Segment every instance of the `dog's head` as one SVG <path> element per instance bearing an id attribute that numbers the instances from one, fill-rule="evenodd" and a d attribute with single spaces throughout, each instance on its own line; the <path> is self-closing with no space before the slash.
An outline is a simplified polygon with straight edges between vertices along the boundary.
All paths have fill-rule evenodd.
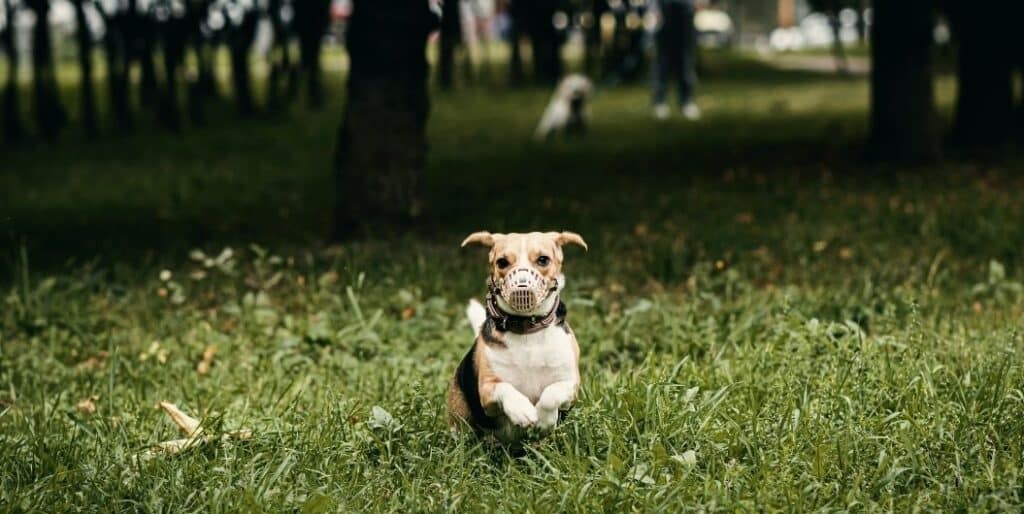
<path id="1" fill-rule="evenodd" d="M 502 303 L 502 308 L 517 314 L 533 314 L 553 292 L 557 292 L 564 283 L 562 268 L 564 256 L 562 246 L 566 244 L 576 244 L 586 249 L 587 245 L 580 235 L 572 232 L 542 232 L 493 234 L 489 232 L 477 232 L 469 235 L 462 243 L 462 247 L 475 242 L 490 247 L 489 262 L 490 273 L 488 281 L 489 287 Z"/>
<path id="2" fill-rule="evenodd" d="M 566 99 L 577 98 L 585 98 L 593 92 L 593 83 L 585 76 L 578 74 L 570 74 L 559 83 L 557 90 L 559 96 Z"/>

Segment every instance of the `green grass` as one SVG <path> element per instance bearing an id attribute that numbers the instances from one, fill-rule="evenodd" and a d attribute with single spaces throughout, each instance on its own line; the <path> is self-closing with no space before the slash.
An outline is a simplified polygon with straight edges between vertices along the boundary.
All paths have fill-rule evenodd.
<path id="1" fill-rule="evenodd" d="M 331 205 L 329 165 L 341 99 L 323 111 L 241 125 L 226 119 L 175 137 L 149 130 L 88 144 L 70 137 L 56 150 L 39 144 L 5 149 L 0 221 L 8 246 L 0 302 L 0 511 L 130 510 L 163 511 L 666 511 L 693 510 L 1016 511 L 1024 501 L 1024 335 L 1024 259 L 1020 161 L 955 162 L 916 171 L 862 165 L 856 157 L 866 126 L 867 83 L 766 70 L 720 57 L 709 59 L 701 90 L 705 121 L 654 124 L 641 86 L 602 91 L 595 101 L 593 130 L 581 141 L 534 145 L 528 135 L 549 93 L 482 88 L 434 97 L 429 173 L 431 231 L 325 247 Z M 456 246 L 468 231 L 565 227 L 585 235 L 591 250 L 567 255 L 569 316 L 582 346 L 583 394 L 564 425 L 515 456 L 469 437 L 452 438 L 445 428 L 443 396 L 447 380 L 471 341 L 461 306 L 483 290 L 484 252 Z M 209 445 L 172 457 L 139 457 L 153 443 L 179 436 L 154 403 L 174 401 L 215 432 L 252 428 L 252 440 Z M 219 349 L 211 372 L 201 377 L 195 366 L 209 344 Z M 189 253 L 195 247 L 215 258 L 226 245 L 234 252 L 216 263 Z M 952 84 L 940 80 L 943 115 L 948 115 Z M 76 410 L 78 401 L 97 395 L 92 415 Z"/>

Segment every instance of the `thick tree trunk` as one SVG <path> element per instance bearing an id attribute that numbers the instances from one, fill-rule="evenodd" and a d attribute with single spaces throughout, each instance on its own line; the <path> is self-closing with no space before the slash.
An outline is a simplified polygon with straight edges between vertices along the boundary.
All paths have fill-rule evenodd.
<path id="1" fill-rule="evenodd" d="M 951 4 L 950 16 L 958 47 L 958 89 L 954 116 L 953 141 L 959 145 L 973 147 L 996 146 L 1010 142 L 1014 132 L 1013 68 L 1015 56 L 1011 49 L 1013 43 L 1005 37 L 1012 31 L 1010 20 L 1020 20 L 1012 16 L 993 17 L 991 13 L 960 2 Z"/>
<path id="2" fill-rule="evenodd" d="M 871 89 L 871 145 L 873 156 L 879 159 L 922 162 L 937 159 L 939 153 L 937 123 L 935 110 L 931 55 L 934 6 L 932 0 L 877 0 L 874 5 Z"/>
<path id="3" fill-rule="evenodd" d="M 7 78 L 3 98 L 4 133 L 7 140 L 13 142 L 20 140 L 23 136 L 24 132 L 21 121 L 20 114 L 17 73 L 19 68 L 19 58 L 15 44 L 15 26 L 9 22 L 7 27 L 0 35 L 0 43 L 7 58 L 8 68 Z M 13 19 L 14 13 L 10 0 L 3 0 L 9 20 Z"/>
<path id="4" fill-rule="evenodd" d="M 440 43 L 438 69 L 438 76 L 439 86 L 444 90 L 449 90 L 453 87 L 455 53 L 462 36 L 461 31 L 460 6 L 459 0 L 447 0 L 443 3 L 440 36 Z"/>
<path id="5" fill-rule="evenodd" d="M 553 18 L 556 11 L 554 3 L 546 0 L 539 1 L 534 0 L 529 7 L 529 24 L 528 29 L 531 43 L 534 73 L 535 80 L 544 85 L 552 85 L 560 79 L 563 69 L 561 54 L 562 41 L 560 35 L 553 24 Z"/>
<path id="6" fill-rule="evenodd" d="M 428 65 L 425 54 L 427 33 L 437 27 L 437 17 L 429 11 L 427 3 L 404 0 L 355 0 L 346 38 L 350 61 L 347 103 L 339 134 L 336 158 L 337 198 L 334 233 L 335 239 L 345 239 L 364 229 L 378 224 L 410 226 L 419 220 L 423 206 L 421 178 L 425 166 L 427 146 L 425 128 L 429 107 L 427 85 Z"/>
<path id="7" fill-rule="evenodd" d="M 59 99 L 56 82 L 51 35 L 48 20 L 50 5 L 49 0 L 35 0 L 28 3 L 36 16 L 36 22 L 33 30 L 32 47 L 34 103 L 39 129 L 43 137 L 48 140 L 55 140 L 65 117 L 65 113 Z"/>
<path id="8" fill-rule="evenodd" d="M 298 30 L 300 43 L 300 61 L 306 80 L 308 95 L 308 101 L 312 107 L 319 107 L 324 104 L 325 98 L 322 82 L 322 72 L 320 62 L 322 43 L 329 22 L 330 0 L 302 0 L 295 3 L 296 26 Z"/>
<path id="9" fill-rule="evenodd" d="M 95 138 L 98 132 L 97 115 L 95 99 L 93 71 L 93 36 L 88 24 L 84 8 L 84 0 L 74 0 L 74 6 L 76 18 L 76 37 L 78 48 L 78 57 L 81 74 L 80 92 L 81 96 L 81 108 L 83 129 L 87 138 Z"/>

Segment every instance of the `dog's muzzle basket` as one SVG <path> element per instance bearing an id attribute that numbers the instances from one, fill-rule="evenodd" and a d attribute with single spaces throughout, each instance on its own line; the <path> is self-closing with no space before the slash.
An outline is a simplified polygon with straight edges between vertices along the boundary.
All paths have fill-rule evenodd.
<path id="1" fill-rule="evenodd" d="M 537 308 L 544 300 L 552 290 L 557 289 L 557 284 L 553 285 L 538 272 L 530 268 L 522 267 L 514 270 L 499 281 L 492 283 L 492 290 L 498 294 L 512 309 L 518 312 L 528 312 Z"/>

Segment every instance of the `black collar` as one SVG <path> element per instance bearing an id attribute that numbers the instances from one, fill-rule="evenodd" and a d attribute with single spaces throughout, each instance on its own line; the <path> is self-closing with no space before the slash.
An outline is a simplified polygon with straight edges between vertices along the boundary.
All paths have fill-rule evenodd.
<path id="1" fill-rule="evenodd" d="M 560 299 L 556 300 L 555 305 L 546 315 L 520 316 L 507 313 L 500 308 L 494 293 L 488 293 L 486 300 L 487 315 L 494 323 L 497 330 L 511 332 L 517 334 L 528 334 L 540 331 L 556 323 L 561 323 L 565 319 L 567 312 L 565 305 Z"/>

